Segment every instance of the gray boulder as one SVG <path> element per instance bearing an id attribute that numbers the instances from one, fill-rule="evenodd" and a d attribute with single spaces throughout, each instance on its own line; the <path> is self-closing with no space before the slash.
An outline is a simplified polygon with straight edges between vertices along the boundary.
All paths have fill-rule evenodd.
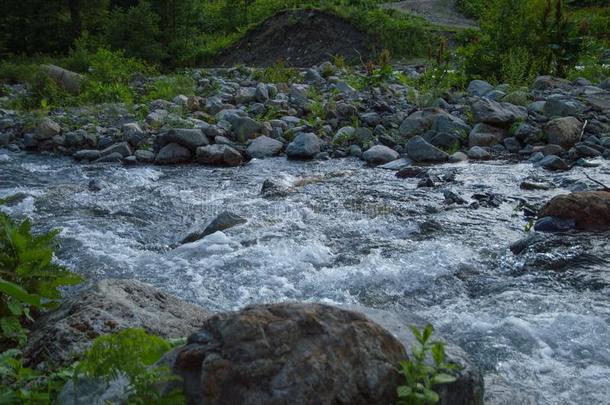
<path id="1" fill-rule="evenodd" d="M 228 211 L 224 211 L 217 216 L 210 222 L 203 224 L 197 224 L 190 229 L 186 237 L 182 239 L 181 244 L 194 242 L 214 233 L 219 231 L 223 231 L 232 227 L 246 223 L 246 219 Z"/>
<path id="2" fill-rule="evenodd" d="M 132 154 L 131 149 L 128 143 L 126 142 L 119 142 L 121 143 L 116 143 L 100 151 L 100 156 L 102 157 L 115 153 L 119 153 L 122 157 L 126 157 Z"/>
<path id="3" fill-rule="evenodd" d="M 581 113 L 584 109 L 584 105 L 575 100 L 554 98 L 549 98 L 551 99 L 547 99 L 543 109 L 544 115 L 550 118 L 571 116 L 575 116 Z"/>
<path id="4" fill-rule="evenodd" d="M 258 135 L 262 133 L 263 129 L 263 125 L 249 117 L 233 117 L 229 120 L 232 126 L 232 130 L 235 135 L 237 140 L 241 142 L 245 142 L 247 140 L 255 138 L 257 134 Z"/>
<path id="5" fill-rule="evenodd" d="M 404 139 L 407 139 L 413 136 L 422 134 L 429 130 L 433 130 L 437 132 L 460 133 L 471 129 L 464 121 L 459 118 L 454 116 L 439 108 L 428 108 L 424 110 L 415 112 L 408 116 L 401 124 L 398 131 L 398 135 Z"/>
<path id="6" fill-rule="evenodd" d="M 122 162 L 125 157 L 120 153 L 118 152 L 111 152 L 113 153 L 105 154 L 92 162 L 96 164 L 101 163 L 117 163 Z"/>
<path id="7" fill-rule="evenodd" d="M 229 145 L 222 145 L 216 144 L 197 148 L 196 155 L 197 161 L 202 164 L 226 166 L 237 166 L 241 164 L 243 160 L 242 154 Z"/>
<path id="8" fill-rule="evenodd" d="M 501 143 L 507 133 L 504 129 L 495 127 L 484 123 L 480 123 L 475 125 L 469 135 L 469 147 L 478 146 L 484 146 L 489 147 Z"/>
<path id="9" fill-rule="evenodd" d="M 483 97 L 488 93 L 493 90 L 493 86 L 489 83 L 485 81 L 481 80 L 474 80 L 469 83 L 467 90 L 467 92 L 470 96 L 474 96 Z"/>
<path id="10" fill-rule="evenodd" d="M 473 118 L 475 123 L 484 123 L 504 127 L 510 126 L 513 123 L 518 120 L 525 120 L 527 117 L 527 109 L 507 103 L 499 103 L 487 98 L 479 98 L 472 103 Z"/>
<path id="11" fill-rule="evenodd" d="M 135 157 L 137 162 L 144 163 L 150 163 L 154 162 L 155 158 L 155 154 L 152 151 L 139 149 L 141 150 L 135 150 L 134 155 Z"/>
<path id="12" fill-rule="evenodd" d="M 449 155 L 445 152 L 439 149 L 427 142 L 420 136 L 416 136 L 410 140 L 406 145 L 406 152 L 409 157 L 415 161 L 420 162 L 443 162 L 448 160 Z"/>
<path id="13" fill-rule="evenodd" d="M 174 164 L 183 163 L 187 162 L 191 160 L 192 156 L 191 152 L 186 148 L 176 143 L 169 143 L 162 148 L 158 153 L 155 158 L 155 164 Z"/>
<path id="14" fill-rule="evenodd" d="M 554 119 L 547 123 L 544 128 L 544 133 L 547 135 L 549 143 L 559 145 L 566 148 L 570 148 L 580 140 L 581 133 L 583 124 L 575 117 L 564 117 Z"/>
<path id="15" fill-rule="evenodd" d="M 283 144 L 279 141 L 263 135 L 253 140 L 245 152 L 252 158 L 263 158 L 275 156 L 279 154 L 283 148 Z"/>
<path id="16" fill-rule="evenodd" d="M 141 129 L 138 123 L 133 122 L 131 123 L 127 123 L 122 126 L 123 140 L 128 142 L 131 145 L 136 147 L 146 140 L 148 138 L 148 134 Z"/>
<path id="17" fill-rule="evenodd" d="M 57 366 L 70 364 L 75 356 L 84 352 L 96 337 L 128 328 L 143 328 L 150 333 L 166 338 L 176 338 L 186 336 L 199 328 L 211 313 L 199 307 L 182 301 L 171 295 L 167 294 L 139 281 L 106 279 L 98 282 L 77 295 L 64 301 L 58 309 L 45 315 L 34 324 L 26 346 L 23 350 L 27 365 L 42 367 L 50 365 Z"/>
<path id="18" fill-rule="evenodd" d="M 479 146 L 474 146 L 469 149 L 467 154 L 470 159 L 481 160 L 489 159 L 491 158 L 491 154 L 485 149 Z"/>
<path id="19" fill-rule="evenodd" d="M 536 166 L 540 166 L 548 170 L 553 171 L 559 171 L 568 170 L 570 167 L 564 160 L 559 157 L 555 155 L 548 155 L 543 158 L 539 161 L 535 163 Z"/>
<path id="20" fill-rule="evenodd" d="M 313 133 L 299 133 L 287 147 L 286 152 L 287 157 L 293 159 L 311 159 L 320 152 L 320 139 Z"/>
<path id="21" fill-rule="evenodd" d="M 375 145 L 370 148 L 362 154 L 362 158 L 368 163 L 372 165 L 380 165 L 388 163 L 393 161 L 399 158 L 399 153 L 386 146 L 382 145 Z"/>
<path id="22" fill-rule="evenodd" d="M 198 128 L 191 129 L 189 128 L 177 128 L 175 129 L 171 129 L 158 136 L 155 142 L 157 147 L 161 148 L 171 143 L 174 143 L 183 146 L 193 153 L 199 147 L 209 145 L 210 143 L 206 135 Z"/>
<path id="23" fill-rule="evenodd" d="M 100 156 L 100 151 L 96 150 L 81 150 L 74 153 L 73 156 L 74 159 L 79 161 L 84 160 L 90 161 L 98 159 Z"/>
<path id="24" fill-rule="evenodd" d="M 61 128 L 59 124 L 49 118 L 45 118 L 41 120 L 36 129 L 35 138 L 39 141 L 50 139 L 57 135 L 61 132 Z"/>

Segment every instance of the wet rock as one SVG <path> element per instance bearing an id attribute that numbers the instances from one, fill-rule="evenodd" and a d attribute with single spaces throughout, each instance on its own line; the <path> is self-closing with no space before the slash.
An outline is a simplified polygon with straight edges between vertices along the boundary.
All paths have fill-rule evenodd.
<path id="1" fill-rule="evenodd" d="M 513 254 L 518 255 L 524 251 L 529 247 L 545 239 L 541 235 L 536 233 L 533 233 L 529 235 L 512 243 L 509 248 Z"/>
<path id="2" fill-rule="evenodd" d="M 233 166 L 239 166 L 243 161 L 242 155 L 232 147 L 227 145 L 214 144 L 216 145 L 211 145 L 197 148 L 196 155 L 197 161 L 202 164 L 226 166 L 232 167 Z"/>
<path id="3" fill-rule="evenodd" d="M 450 190 L 445 190 L 443 193 L 445 199 L 445 203 L 450 205 L 452 204 L 456 204 L 460 205 L 467 204 L 467 201 L 461 197 L 456 193 Z"/>
<path id="4" fill-rule="evenodd" d="M 565 195 L 560 195 L 553 198 L 544 206 L 540 214 L 541 217 L 554 217 L 566 220 L 574 220 L 576 228 L 583 230 L 606 230 L 610 229 L 610 192 L 602 191 L 596 191 L 594 192 L 577 192 Z"/>
<path id="5" fill-rule="evenodd" d="M 489 147 L 501 143 L 507 133 L 504 129 L 481 123 L 475 125 L 469 135 L 469 146 L 472 147 L 476 146 L 485 147 Z"/>
<path id="6" fill-rule="evenodd" d="M 128 328 L 143 328 L 150 333 L 166 338 L 176 338 L 185 336 L 197 330 L 209 316 L 209 312 L 199 307 L 182 301 L 141 282 L 133 280 L 120 280 L 107 279 L 98 282 L 75 297 L 66 299 L 58 309 L 45 315 L 34 324 L 24 351 L 24 357 L 28 365 L 42 367 L 46 365 L 60 366 L 70 364 L 75 356 L 85 351 L 96 337 Z"/>
<path id="7" fill-rule="evenodd" d="M 155 158 L 155 154 L 152 151 L 139 149 L 134 152 L 134 155 L 137 161 L 137 162 L 144 163 L 150 163 L 154 162 Z"/>
<path id="8" fill-rule="evenodd" d="M 186 148 L 176 143 L 170 143 L 161 148 L 155 158 L 155 164 L 175 164 L 188 162 L 192 159 L 192 155 L 190 151 Z"/>
<path id="9" fill-rule="evenodd" d="M 291 143 L 287 145 L 286 153 L 287 157 L 293 159 L 313 159 L 314 156 L 320 152 L 320 139 L 313 133 L 299 133 Z"/>
<path id="10" fill-rule="evenodd" d="M 408 156 L 415 161 L 420 162 L 444 162 L 448 160 L 448 154 L 425 141 L 422 137 L 416 136 L 408 141 L 406 145 L 406 151 Z"/>
<path id="11" fill-rule="evenodd" d="M 289 194 L 290 190 L 286 187 L 272 180 L 267 179 L 263 183 L 261 190 L 261 195 L 264 197 L 283 197 Z"/>
<path id="12" fill-rule="evenodd" d="M 101 191 L 104 187 L 104 185 L 101 180 L 97 179 L 92 179 L 88 184 L 88 188 L 90 191 L 97 192 Z"/>
<path id="13" fill-rule="evenodd" d="M 163 358 L 161 364 L 167 364 L 174 373 L 182 377 L 184 390 L 189 402 L 213 404 L 268 403 L 294 403 L 301 404 L 334 403 L 355 404 L 392 403 L 396 400 L 396 386 L 401 380 L 395 365 L 406 356 L 404 346 L 388 332 L 359 313 L 319 304 L 286 303 L 282 304 L 251 306 L 239 311 L 218 314 L 206 321 L 201 330 L 191 335 L 186 346 L 175 349 Z"/>
<path id="14" fill-rule="evenodd" d="M 574 147 L 576 154 L 577 158 L 593 158 L 601 156 L 603 154 L 599 151 L 589 146 L 582 144 L 581 145 L 577 145 Z"/>
<path id="15" fill-rule="evenodd" d="M 395 175 L 396 177 L 401 178 L 409 178 L 422 177 L 427 173 L 424 169 L 417 167 L 407 167 L 400 169 Z"/>
<path id="16" fill-rule="evenodd" d="M 481 206 L 485 207 L 496 208 L 500 207 L 504 199 L 501 195 L 494 193 L 488 192 L 486 193 L 476 193 L 472 195 L 472 199 L 476 200 L 479 204 Z"/>
<path id="17" fill-rule="evenodd" d="M 436 187 L 437 183 L 441 181 L 440 180 L 437 176 L 433 176 L 428 174 L 424 174 L 417 184 L 417 188 L 431 188 Z"/>
<path id="18" fill-rule="evenodd" d="M 96 150 L 81 150 L 76 152 L 72 155 L 74 159 L 79 161 L 84 160 L 90 161 L 98 159 L 100 156 L 100 151 Z"/>
<path id="19" fill-rule="evenodd" d="M 97 164 L 102 163 L 121 163 L 124 158 L 124 157 L 121 153 L 117 152 L 112 152 L 112 153 L 104 155 L 93 161 L 93 163 Z"/>
<path id="20" fill-rule="evenodd" d="M 575 219 L 563 219 L 555 217 L 547 216 L 539 219 L 535 222 L 534 226 L 534 230 L 540 232 L 547 232 L 551 233 L 556 232 L 565 232 L 576 228 Z"/>
<path id="21" fill-rule="evenodd" d="M 468 160 L 468 157 L 464 152 L 458 151 L 449 156 L 449 162 L 454 163 L 463 162 Z"/>
<path id="22" fill-rule="evenodd" d="M 491 159 L 491 154 L 485 149 L 479 146 L 474 146 L 469 149 L 467 154 L 470 159 L 481 160 Z"/>
<path id="23" fill-rule="evenodd" d="M 355 157 L 360 158 L 362 155 L 362 149 L 357 145 L 351 145 L 349 148 L 349 155 Z"/>
<path id="24" fill-rule="evenodd" d="M 171 129 L 159 135 L 155 141 L 156 148 L 162 148 L 171 143 L 177 144 L 185 148 L 194 153 L 198 147 L 210 145 L 210 143 L 206 135 L 198 128 L 178 128 L 174 129 Z"/>
<path id="25" fill-rule="evenodd" d="M 122 158 L 131 155 L 132 153 L 128 143 L 126 142 L 119 142 L 121 143 L 116 143 L 100 151 L 100 157 L 104 157 L 108 155 L 116 153 L 120 154 Z"/>
<path id="26" fill-rule="evenodd" d="M 499 103 L 487 98 L 479 98 L 472 104 L 473 118 L 475 123 L 484 123 L 504 127 L 510 126 L 513 123 L 518 120 L 523 120 L 527 118 L 527 109 L 507 103 Z"/>
<path id="27" fill-rule="evenodd" d="M 192 243 L 216 232 L 225 230 L 247 222 L 247 220 L 229 211 L 224 211 L 218 215 L 211 221 L 202 226 L 199 224 L 195 225 L 189 232 L 187 236 L 180 242 L 181 244 Z"/>
<path id="28" fill-rule="evenodd" d="M 543 158 L 534 165 L 540 166 L 548 170 L 554 171 L 558 171 L 569 170 L 570 166 L 561 158 L 555 155 L 548 155 Z"/>
<path id="29" fill-rule="evenodd" d="M 399 158 L 383 165 L 378 166 L 379 168 L 389 170 L 400 170 L 405 167 L 411 166 L 413 162 L 408 159 L 404 158 Z"/>
<path id="30" fill-rule="evenodd" d="M 520 188 L 524 190 L 549 190 L 553 188 L 552 184 L 547 183 L 524 180 L 520 185 Z"/>
<path id="31" fill-rule="evenodd" d="M 136 147 L 146 140 L 149 135 L 140 128 L 139 124 L 135 123 L 127 123 L 122 126 L 123 139 L 133 146 Z"/>
<path id="32" fill-rule="evenodd" d="M 380 165 L 388 163 L 393 161 L 399 158 L 399 154 L 395 151 L 387 146 L 380 145 L 373 146 L 363 153 L 362 157 L 368 164 L 373 165 Z"/>
<path id="33" fill-rule="evenodd" d="M 246 150 L 247 154 L 252 158 L 263 158 L 275 156 L 279 154 L 283 148 L 283 144 L 279 141 L 263 135 L 253 140 Z"/>
<path id="34" fill-rule="evenodd" d="M 556 144 L 569 149 L 571 147 L 580 140 L 582 128 L 582 124 L 576 117 L 564 117 L 554 119 L 547 123 L 544 128 L 544 131 L 548 138 L 548 142 L 551 144 Z"/>

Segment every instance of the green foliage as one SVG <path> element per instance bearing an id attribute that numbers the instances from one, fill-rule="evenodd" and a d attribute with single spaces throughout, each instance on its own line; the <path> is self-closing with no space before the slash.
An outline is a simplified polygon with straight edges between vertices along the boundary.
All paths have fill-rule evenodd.
<path id="1" fill-rule="evenodd" d="M 490 3 L 486 0 L 457 0 L 457 5 L 459 10 L 465 15 L 469 17 L 477 19 L 481 17 L 484 13 L 486 9 L 486 6 Z"/>
<path id="2" fill-rule="evenodd" d="M 451 383 L 457 380 L 452 374 L 458 369 L 458 365 L 446 363 L 444 344 L 438 341 L 431 341 L 433 330 L 432 325 L 428 324 L 421 333 L 414 325 L 411 329 L 417 341 L 417 345 L 412 348 L 412 353 L 409 359 L 400 363 L 402 373 L 405 379 L 406 384 L 398 387 L 397 391 L 399 399 L 397 404 L 406 405 L 432 405 L 438 403 L 440 399 L 438 394 L 433 390 L 434 386 Z M 426 359 L 430 354 L 433 361 L 432 365 L 428 364 Z"/>
<path id="3" fill-rule="evenodd" d="M 298 82 L 300 78 L 298 70 L 287 66 L 284 61 L 277 61 L 276 63 L 261 70 L 256 70 L 253 74 L 253 79 L 261 82 L 270 83 L 291 83 Z"/>
<path id="4" fill-rule="evenodd" d="M 171 100 L 178 95 L 194 95 L 195 81 L 189 74 L 178 74 L 177 75 L 173 75 L 162 77 L 156 80 L 150 85 L 146 87 L 146 93 L 143 100 L 148 101 L 158 99 Z"/>
<path id="5" fill-rule="evenodd" d="M 80 277 L 57 264 L 53 260 L 53 251 L 57 244 L 56 239 L 59 231 L 55 230 L 39 235 L 31 234 L 31 222 L 27 219 L 20 223 L 16 223 L 7 215 L 0 211 L 0 328 L 2 339 L 23 344 L 26 332 L 21 325 L 22 320 L 32 319 L 32 315 L 42 310 L 55 308 L 59 303 L 61 296 L 59 287 L 76 284 L 82 281 Z"/>
<path id="6" fill-rule="evenodd" d="M 59 393 L 64 385 L 73 375 L 73 366 L 57 370 L 46 374 L 29 368 L 24 366 L 20 351 L 16 349 L 9 349 L 0 354 L 0 403 L 5 404 L 47 404 L 52 403 Z"/>
<path id="7" fill-rule="evenodd" d="M 166 352 L 172 348 L 171 343 L 159 337 L 147 334 L 143 329 L 126 329 L 119 332 L 97 338 L 78 366 L 76 371 L 90 377 L 103 378 L 106 382 L 110 382 L 122 376 L 127 377 L 130 383 L 131 393 L 129 402 L 133 404 L 157 404 L 164 403 L 171 404 L 184 403 L 184 398 L 180 392 L 173 392 L 167 396 L 161 396 L 154 386 L 160 382 L 169 381 L 176 379 L 167 368 L 159 367 L 151 367 Z"/>

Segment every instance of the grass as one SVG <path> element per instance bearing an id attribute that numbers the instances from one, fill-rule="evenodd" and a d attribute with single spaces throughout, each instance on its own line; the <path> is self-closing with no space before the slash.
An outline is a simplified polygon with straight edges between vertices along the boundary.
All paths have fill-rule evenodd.
<path id="1" fill-rule="evenodd" d="M 143 101 L 150 101 L 158 99 L 161 99 L 170 101 L 178 95 L 184 95 L 188 96 L 194 94 L 195 86 L 195 81 L 189 74 L 177 74 L 175 75 L 165 76 L 156 80 L 146 88 L 146 93 L 143 98 Z"/>

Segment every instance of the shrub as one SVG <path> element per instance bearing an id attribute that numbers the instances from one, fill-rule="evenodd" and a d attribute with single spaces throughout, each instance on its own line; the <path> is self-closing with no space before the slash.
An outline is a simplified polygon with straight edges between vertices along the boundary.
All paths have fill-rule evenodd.
<path id="1" fill-rule="evenodd" d="M 451 373 L 458 369 L 458 365 L 446 363 L 444 345 L 442 342 L 430 340 L 433 333 L 433 329 L 432 325 L 428 324 L 421 333 L 416 327 L 412 326 L 411 329 L 417 341 L 417 345 L 412 348 L 412 353 L 411 358 L 400 363 L 402 373 L 405 379 L 406 385 L 399 386 L 397 389 L 399 399 L 398 404 L 405 405 L 432 405 L 437 403 L 440 399 L 438 395 L 433 389 L 434 386 L 453 382 L 457 380 Z M 430 353 L 433 361 L 432 365 L 428 364 L 426 360 Z"/>
<path id="2" fill-rule="evenodd" d="M 146 92 L 144 99 L 148 101 L 158 99 L 171 100 L 178 95 L 194 95 L 195 81 L 189 74 L 179 74 L 177 75 L 166 76 L 158 79 L 146 88 Z"/>
<path id="3" fill-rule="evenodd" d="M 298 70 L 287 66 L 284 61 L 278 61 L 273 65 L 268 67 L 261 70 L 256 70 L 253 75 L 253 77 L 255 80 L 267 83 L 289 83 L 298 81 L 300 77 Z"/>

